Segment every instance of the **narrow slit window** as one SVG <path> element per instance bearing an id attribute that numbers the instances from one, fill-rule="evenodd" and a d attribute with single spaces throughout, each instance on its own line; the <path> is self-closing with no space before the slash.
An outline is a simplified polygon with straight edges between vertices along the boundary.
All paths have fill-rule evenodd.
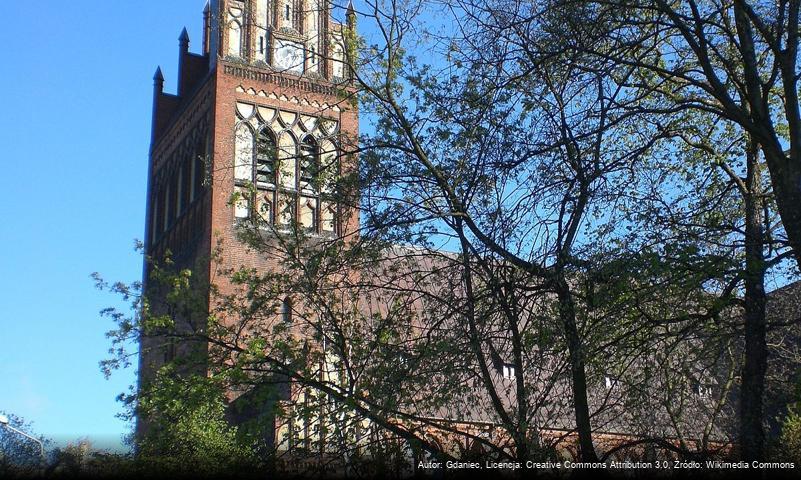
<path id="1" fill-rule="evenodd" d="M 191 156 L 190 159 L 185 160 L 181 168 L 182 172 L 182 197 L 181 201 L 182 205 L 181 211 L 183 212 L 186 211 L 191 202 L 191 192 L 192 188 L 191 183 L 192 179 L 191 178 L 192 174 L 191 171 L 192 167 L 191 162 Z"/>
<path id="2" fill-rule="evenodd" d="M 205 174 L 206 176 L 205 167 L 205 156 L 198 155 L 195 160 L 194 165 L 194 170 L 193 177 L 194 181 L 193 186 L 193 200 L 199 196 L 203 188 L 205 181 Z"/>
<path id="3" fill-rule="evenodd" d="M 166 199 L 166 191 L 162 188 L 158 194 L 158 203 L 156 211 L 156 227 L 154 230 L 154 238 L 158 238 L 164 230 L 164 222 Z"/>
<path id="4" fill-rule="evenodd" d="M 206 170 L 206 155 L 207 149 L 204 141 L 200 141 L 196 149 L 196 153 L 191 165 L 192 173 L 190 201 L 194 201 L 200 194 L 205 182 Z"/>
<path id="5" fill-rule="evenodd" d="M 167 231 L 171 225 L 172 221 L 173 209 L 173 197 L 172 182 L 170 181 L 165 188 L 165 214 L 164 218 L 163 231 Z"/>

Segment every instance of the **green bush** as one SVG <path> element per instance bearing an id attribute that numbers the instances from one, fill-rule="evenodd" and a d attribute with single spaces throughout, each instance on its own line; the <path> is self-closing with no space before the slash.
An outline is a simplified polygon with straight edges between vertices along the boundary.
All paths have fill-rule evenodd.
<path id="1" fill-rule="evenodd" d="M 797 465 L 801 465 L 801 414 L 797 405 L 790 408 L 789 412 L 782 425 L 782 430 L 779 442 L 779 449 L 784 461 L 792 461 Z"/>
<path id="2" fill-rule="evenodd" d="M 178 375 L 169 367 L 159 372 L 155 381 L 140 392 L 137 408 L 141 418 L 145 418 L 147 423 L 142 436 L 135 441 L 137 469 L 146 472 L 174 475 L 203 475 L 214 476 L 258 469 L 258 461 L 251 441 L 226 421 L 223 389 L 210 378 L 197 375 L 183 377 Z"/>

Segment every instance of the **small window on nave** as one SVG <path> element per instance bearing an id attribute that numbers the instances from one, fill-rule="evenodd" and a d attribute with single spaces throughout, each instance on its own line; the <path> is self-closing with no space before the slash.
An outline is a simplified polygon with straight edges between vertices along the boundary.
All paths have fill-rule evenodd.
<path id="1" fill-rule="evenodd" d="M 288 297 L 282 301 L 281 308 L 281 314 L 282 320 L 286 323 L 291 323 L 293 318 L 292 303 L 291 299 Z"/>

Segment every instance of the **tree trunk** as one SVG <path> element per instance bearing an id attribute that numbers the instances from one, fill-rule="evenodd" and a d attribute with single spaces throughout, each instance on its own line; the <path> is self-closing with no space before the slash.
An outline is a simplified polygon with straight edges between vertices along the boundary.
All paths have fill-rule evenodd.
<path id="1" fill-rule="evenodd" d="M 598 462 L 598 457 L 595 451 L 592 440 L 592 433 L 587 392 L 587 384 L 583 348 L 576 322 L 575 304 L 568 285 L 564 278 L 560 278 L 555 281 L 559 304 L 559 312 L 567 342 L 570 360 L 572 388 L 574 400 L 574 409 L 577 431 L 579 438 L 580 458 L 581 462 Z"/>
<path id="2" fill-rule="evenodd" d="M 768 355 L 766 341 L 766 299 L 765 286 L 764 237 L 762 213 L 762 198 L 757 149 L 750 146 L 747 155 L 748 166 L 747 181 L 748 191 L 745 198 L 746 220 L 746 242 L 745 246 L 746 260 L 745 289 L 745 358 L 742 376 L 742 393 L 740 409 L 742 459 L 748 461 L 763 460 L 765 436 L 763 425 L 763 397 Z"/>
<path id="3" fill-rule="evenodd" d="M 795 257 L 797 264 L 801 269 L 801 162 L 787 157 L 782 151 L 775 149 L 763 149 L 770 174 L 771 181 L 778 211 Z"/>

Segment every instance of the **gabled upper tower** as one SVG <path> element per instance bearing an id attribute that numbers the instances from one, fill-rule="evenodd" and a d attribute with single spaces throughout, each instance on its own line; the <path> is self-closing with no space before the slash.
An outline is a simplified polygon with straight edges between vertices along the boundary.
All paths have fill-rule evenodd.
<path id="1" fill-rule="evenodd" d="M 211 0 L 209 7 L 211 15 L 208 25 L 211 42 L 209 49 L 218 53 L 212 60 L 212 69 L 216 66 L 216 57 L 230 61 L 269 66 L 278 71 L 285 71 L 337 81 L 345 79 L 348 75 L 343 56 L 342 25 L 331 20 L 331 9 L 328 0 Z"/>

